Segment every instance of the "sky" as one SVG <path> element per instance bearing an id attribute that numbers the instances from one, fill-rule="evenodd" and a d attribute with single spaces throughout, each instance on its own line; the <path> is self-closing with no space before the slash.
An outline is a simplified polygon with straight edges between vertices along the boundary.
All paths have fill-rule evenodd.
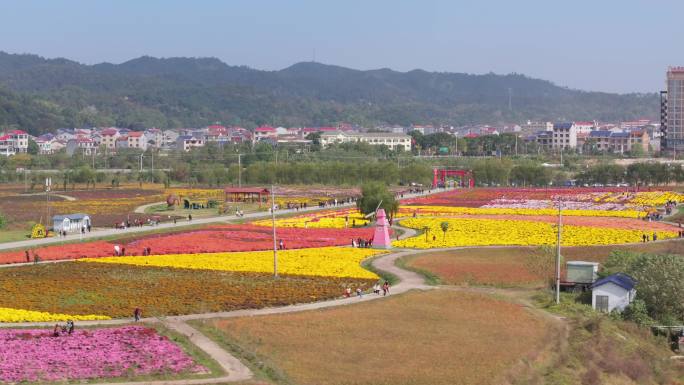
<path id="1" fill-rule="evenodd" d="M 419 70 L 474 73 L 519 73 L 576 89 L 612 92 L 654 92 L 663 88 L 665 72 L 669 65 L 684 65 L 684 1 L 678 0 L 476 0 L 472 1 L 448 0 L 346 0 L 342 1 L 308 0 L 273 1 L 261 0 L 185 0 L 0 0 L 0 50 L 12 53 L 31 53 L 51 58 L 64 57 L 88 64 L 104 62 L 119 63 L 144 55 L 159 57 L 216 57 L 231 65 L 242 65 L 265 70 L 278 70 L 302 61 L 314 61 L 359 69 L 389 68 L 400 71 Z"/>

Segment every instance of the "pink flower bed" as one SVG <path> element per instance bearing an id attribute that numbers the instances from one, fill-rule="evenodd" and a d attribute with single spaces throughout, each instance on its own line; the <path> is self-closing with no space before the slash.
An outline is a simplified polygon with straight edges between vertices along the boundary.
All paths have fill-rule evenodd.
<path id="1" fill-rule="evenodd" d="M 0 382 L 35 382 L 73 380 L 161 374 L 198 373 L 208 372 L 205 368 L 197 364 L 176 345 L 153 329 L 137 326 L 122 327 L 91 330 L 76 330 L 71 336 L 65 335 L 53 338 L 51 330 L 0 329 Z"/>

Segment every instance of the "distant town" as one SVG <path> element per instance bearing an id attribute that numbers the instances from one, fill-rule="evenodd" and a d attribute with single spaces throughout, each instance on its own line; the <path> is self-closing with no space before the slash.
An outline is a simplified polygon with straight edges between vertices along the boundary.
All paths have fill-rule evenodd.
<path id="1" fill-rule="evenodd" d="M 64 151 L 69 155 L 77 154 L 92 155 L 101 152 L 115 153 L 120 149 L 138 149 L 142 151 L 152 149 L 187 152 L 213 142 L 219 145 L 264 142 L 274 145 L 289 145 L 306 147 L 317 141 L 323 146 L 337 143 L 362 142 L 371 145 L 386 145 L 390 150 L 411 151 L 415 143 L 409 132 L 416 131 L 423 135 L 443 133 L 459 138 L 471 139 L 491 135 L 512 134 L 525 143 L 534 143 L 542 150 L 556 149 L 573 150 L 581 153 L 586 150 L 619 153 L 632 152 L 636 145 L 643 152 L 659 152 L 661 133 L 659 129 L 660 124 L 647 119 L 614 123 L 602 123 L 595 121 L 582 121 L 557 123 L 529 121 L 521 124 L 464 126 L 460 127 L 423 125 L 401 126 L 378 126 L 371 129 L 347 124 L 325 127 L 283 127 L 261 126 L 254 129 L 217 124 L 199 128 L 169 129 L 150 128 L 143 131 L 135 131 L 125 128 L 110 127 L 102 128 L 66 128 L 35 137 L 21 130 L 13 130 L 2 133 L 0 137 L 0 154 L 7 156 L 28 152 L 29 141 L 35 141 L 39 154 L 51 154 Z M 459 154 L 458 149 L 450 149 L 450 153 Z"/>

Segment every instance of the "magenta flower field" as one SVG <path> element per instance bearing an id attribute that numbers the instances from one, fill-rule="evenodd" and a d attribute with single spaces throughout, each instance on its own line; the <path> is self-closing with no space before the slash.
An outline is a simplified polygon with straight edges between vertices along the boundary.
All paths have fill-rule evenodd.
<path id="1" fill-rule="evenodd" d="M 205 368 L 197 364 L 180 348 L 167 338 L 158 334 L 154 329 L 136 326 L 87 330 L 76 330 L 72 335 L 52 336 L 52 330 L 0 329 L 0 381 L 5 382 L 70 380 L 163 374 L 196 373 L 208 372 Z"/>

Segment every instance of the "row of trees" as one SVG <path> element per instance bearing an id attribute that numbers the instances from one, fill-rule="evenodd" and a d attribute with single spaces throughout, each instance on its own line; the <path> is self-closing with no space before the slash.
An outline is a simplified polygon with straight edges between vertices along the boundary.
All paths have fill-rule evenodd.
<path id="1" fill-rule="evenodd" d="M 680 164 L 652 163 L 641 162 L 631 164 L 625 167 L 621 165 L 604 163 L 588 167 L 577 174 L 577 181 L 581 183 L 594 184 L 594 183 L 607 184 L 628 183 L 632 185 L 658 185 L 667 184 L 671 182 L 684 182 L 684 170 Z"/>

